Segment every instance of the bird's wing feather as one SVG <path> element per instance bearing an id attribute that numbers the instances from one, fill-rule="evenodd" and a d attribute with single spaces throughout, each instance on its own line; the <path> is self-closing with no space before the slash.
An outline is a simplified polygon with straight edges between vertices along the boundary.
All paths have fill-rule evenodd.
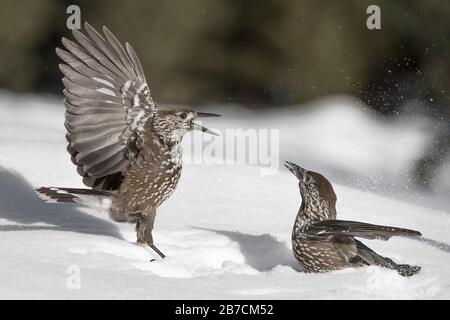
<path id="1" fill-rule="evenodd" d="M 118 187 L 122 178 L 122 173 L 134 160 L 139 150 L 138 139 L 143 130 L 145 123 L 153 117 L 157 110 L 146 81 L 142 66 L 133 48 L 127 42 L 124 48 L 114 35 L 104 26 L 102 35 L 87 23 L 85 25 L 86 35 L 77 30 L 72 31 L 76 42 L 63 38 L 62 43 L 65 49 L 56 48 L 56 53 L 65 63 L 60 65 L 60 69 L 64 75 L 63 79 L 66 110 L 65 124 L 67 129 L 68 150 L 79 174 L 83 176 L 84 183 L 96 189 L 114 189 Z"/>
<path id="2" fill-rule="evenodd" d="M 374 239 L 387 240 L 393 236 L 405 236 L 407 237 L 420 236 L 421 233 L 413 230 L 386 226 L 375 225 L 371 224 L 352 221 L 336 220 L 323 220 L 309 226 L 305 231 L 306 236 L 312 239 L 317 238 L 321 239 L 330 238 L 338 236 L 359 237 L 370 239 Z"/>

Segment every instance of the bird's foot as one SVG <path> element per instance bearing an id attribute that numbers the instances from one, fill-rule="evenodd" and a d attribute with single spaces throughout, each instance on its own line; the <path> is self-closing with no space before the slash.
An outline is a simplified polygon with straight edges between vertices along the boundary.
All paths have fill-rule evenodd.
<path id="1" fill-rule="evenodd" d="M 166 257 L 154 244 L 146 244 L 154 251 L 163 259 Z M 155 259 L 151 259 L 153 260 L 150 260 L 150 262 L 155 261 Z"/>
<path id="2" fill-rule="evenodd" d="M 421 267 L 417 266 L 412 266 L 405 264 L 401 265 L 398 265 L 396 269 L 398 273 L 402 276 L 407 277 L 417 274 L 421 269 Z"/>

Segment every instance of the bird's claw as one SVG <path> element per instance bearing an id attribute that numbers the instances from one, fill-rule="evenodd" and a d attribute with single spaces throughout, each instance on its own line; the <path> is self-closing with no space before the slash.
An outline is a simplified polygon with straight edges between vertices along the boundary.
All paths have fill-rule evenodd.
<path id="1" fill-rule="evenodd" d="M 407 277 L 412 276 L 419 272 L 421 269 L 421 267 L 417 266 L 411 266 L 406 264 L 404 265 L 399 265 L 397 269 L 397 271 L 400 275 L 405 276 Z"/>

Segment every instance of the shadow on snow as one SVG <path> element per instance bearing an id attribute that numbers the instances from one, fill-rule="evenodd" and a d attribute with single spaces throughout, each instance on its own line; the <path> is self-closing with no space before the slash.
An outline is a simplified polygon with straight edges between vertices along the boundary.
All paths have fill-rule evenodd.
<path id="1" fill-rule="evenodd" d="M 288 248 L 284 242 L 278 240 L 273 236 L 269 234 L 253 235 L 237 232 L 211 229 L 205 228 L 195 228 L 197 229 L 216 233 L 227 237 L 231 240 L 238 243 L 241 251 L 246 260 L 246 263 L 255 269 L 261 272 L 267 272 L 278 266 L 288 266 L 298 271 L 302 271 L 302 268 L 293 256 L 292 251 Z"/>
<path id="2" fill-rule="evenodd" d="M 0 231 L 6 232 L 17 231 L 48 230 L 69 231 L 87 234 L 94 234 L 122 238 L 116 225 L 112 223 L 80 211 L 77 205 L 67 204 L 49 204 L 40 199 L 32 186 L 19 174 L 0 167 L 0 217 L 18 224 L 0 225 Z M 34 226 L 33 224 L 44 223 L 49 226 Z"/>

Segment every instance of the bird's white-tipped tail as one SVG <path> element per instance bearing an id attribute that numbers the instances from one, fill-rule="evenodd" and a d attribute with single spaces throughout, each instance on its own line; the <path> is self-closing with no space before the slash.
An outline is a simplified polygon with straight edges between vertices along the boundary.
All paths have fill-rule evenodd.
<path id="1" fill-rule="evenodd" d="M 39 197 L 48 203 L 75 203 L 89 207 L 99 211 L 108 211 L 111 205 L 111 193 L 107 191 L 103 191 L 88 189 L 65 188 L 53 187 L 42 187 L 37 189 L 36 189 Z"/>

